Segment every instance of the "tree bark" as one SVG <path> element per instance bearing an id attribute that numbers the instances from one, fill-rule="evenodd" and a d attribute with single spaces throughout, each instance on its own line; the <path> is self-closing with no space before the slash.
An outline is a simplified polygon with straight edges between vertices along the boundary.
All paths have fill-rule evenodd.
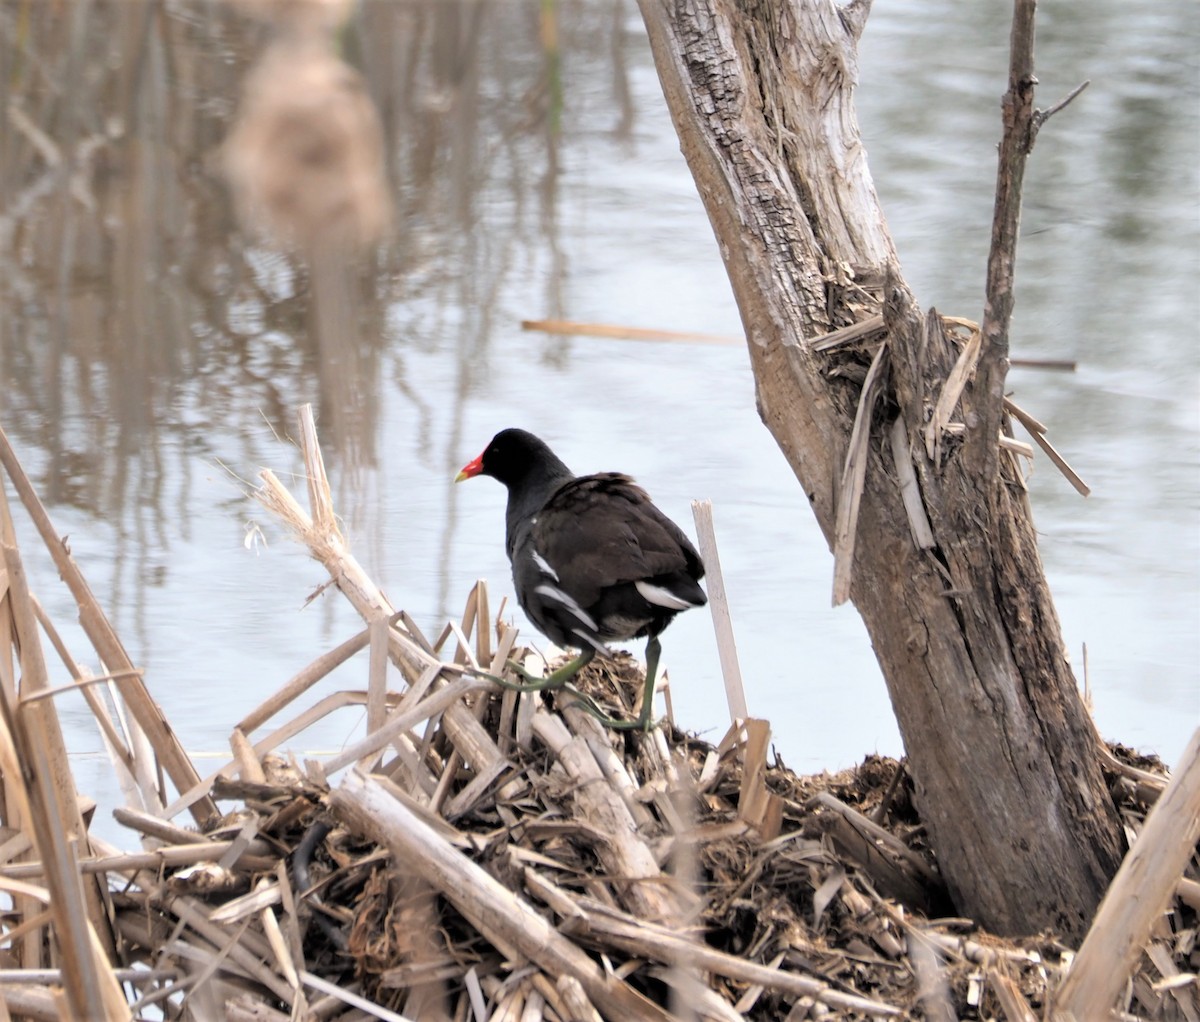
<path id="1" fill-rule="evenodd" d="M 884 674 L 906 748 L 918 806 L 957 908 L 999 934 L 1048 930 L 1080 938 L 1122 856 L 1121 832 L 1095 756 L 1098 736 L 1077 692 L 1043 570 L 1019 469 L 997 441 L 1007 422 L 1002 405 L 1021 175 L 1033 134 L 1014 148 L 1019 163 L 1000 177 L 1008 192 L 997 213 L 1012 247 L 995 255 L 997 274 L 1008 271 L 1008 291 L 990 294 L 984 329 L 962 353 L 935 310 L 923 316 L 902 278 L 859 137 L 852 96 L 857 74 L 856 44 L 871 4 L 863 0 L 839 8 L 827 0 L 639 0 L 669 109 L 715 232 L 745 327 L 760 413 L 790 463 L 830 544 L 839 534 L 840 505 L 849 595 L 863 616 Z M 954 368 L 968 372 L 977 353 L 981 372 L 946 409 L 964 429 L 945 433 L 935 412 Z M 860 400 L 868 389 L 874 396 L 860 414 L 861 461 L 845 468 Z M 856 324 L 867 324 L 848 344 L 817 346 L 823 336 Z M 1014 100 L 1032 110 L 1032 34 L 1026 74 Z M 909 519 L 899 481 L 915 474 L 919 498 Z M 848 503 L 857 477 L 862 481 L 856 516 Z"/>

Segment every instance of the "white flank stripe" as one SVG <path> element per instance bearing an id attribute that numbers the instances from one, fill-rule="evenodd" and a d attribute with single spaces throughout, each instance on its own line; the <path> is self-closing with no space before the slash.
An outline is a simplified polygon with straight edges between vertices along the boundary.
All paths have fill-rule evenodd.
<path id="1" fill-rule="evenodd" d="M 579 606 L 577 602 L 566 593 L 556 587 L 546 584 L 535 587 L 535 592 L 558 602 L 571 611 L 584 626 L 594 631 L 599 631 L 595 621 Z"/>
<path id="2" fill-rule="evenodd" d="M 555 582 L 559 581 L 559 577 L 557 573 L 547 561 L 535 550 L 531 553 L 535 563 L 542 572 L 552 578 Z"/>
<path id="3" fill-rule="evenodd" d="M 692 602 L 687 601 L 664 587 L 656 586 L 644 581 L 636 581 L 635 586 L 639 593 L 650 603 L 673 610 L 683 610 L 695 606 Z"/>

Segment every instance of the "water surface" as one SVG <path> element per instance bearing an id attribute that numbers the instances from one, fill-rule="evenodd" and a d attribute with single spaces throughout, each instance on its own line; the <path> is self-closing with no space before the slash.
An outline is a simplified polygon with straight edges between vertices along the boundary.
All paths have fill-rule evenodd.
<path id="1" fill-rule="evenodd" d="M 260 467 L 295 472 L 295 453 L 282 442 L 300 402 L 316 403 L 340 513 L 357 556 L 393 599 L 431 633 L 459 612 L 475 578 L 488 578 L 494 607 L 511 590 L 503 547 L 503 489 L 487 479 L 456 487 L 450 479 L 502 427 L 517 424 L 543 435 L 576 471 L 627 470 L 690 532 L 690 500 L 711 497 L 751 713 L 771 719 L 782 757 L 799 770 L 845 767 L 869 752 L 902 752 L 890 707 L 864 628 L 852 607 L 830 608 L 832 559 L 794 478 L 756 414 L 747 357 L 741 347 L 549 337 L 521 330 L 521 319 L 556 318 L 737 335 L 741 328 L 710 229 L 672 132 L 635 5 L 587 0 L 558 4 L 366 3 L 344 33 L 345 54 L 363 73 L 383 118 L 396 227 L 355 292 L 353 345 L 332 351 L 318 342 L 305 269 L 241 229 L 215 167 L 243 77 L 262 44 L 262 31 L 223 7 L 175 2 L 143 22 L 140 4 L 67 5 L 68 18 L 22 27 L 5 8 L 3 30 L 26 48 L 7 57 L 7 96 L 53 145 L 8 125 L 0 152 L 1 421 L 182 741 L 215 767 L 241 714 L 361 624 L 336 593 L 306 603 L 324 572 L 246 497 Z M 1042 130 L 1027 178 L 1013 354 L 1078 360 L 1075 375 L 1013 370 L 1009 387 L 1094 490 L 1085 501 L 1039 456 L 1031 482 L 1044 559 L 1078 675 L 1086 642 L 1089 692 L 1102 733 L 1173 759 L 1200 718 L 1200 300 L 1198 14 L 1191 4 L 1146 10 L 1114 0 L 1040 11 L 1039 104 L 1048 107 L 1086 77 L 1093 85 Z M 858 108 L 872 171 L 909 281 L 924 305 L 979 319 L 1006 57 L 1008 4 L 877 3 L 861 47 Z M 710 619 L 702 612 L 682 616 L 663 639 L 678 722 L 718 739 L 728 722 Z M 62 701 L 81 788 L 107 790 L 110 770 L 82 701 Z M 86 661 L 71 604 L 23 521 L 20 532 L 38 595 Z M 350 741 L 362 716 L 347 710 L 296 746 L 298 755 Z M 366 658 L 352 661 L 317 691 L 365 684 Z M 545 10 L 557 19 L 558 54 L 541 44 Z"/>

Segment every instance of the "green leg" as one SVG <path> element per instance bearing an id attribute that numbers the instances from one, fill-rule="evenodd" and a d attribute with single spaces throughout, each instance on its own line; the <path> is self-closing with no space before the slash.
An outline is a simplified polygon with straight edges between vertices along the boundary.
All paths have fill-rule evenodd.
<path id="1" fill-rule="evenodd" d="M 583 650 L 580 656 L 568 662 L 546 676 L 538 677 L 529 674 L 524 667 L 511 660 L 507 665 L 525 681 L 514 682 L 490 675 L 486 676 L 502 687 L 521 692 L 533 692 L 562 687 L 596 656 L 595 649 L 588 648 Z"/>
<path id="2" fill-rule="evenodd" d="M 537 677 L 530 674 L 520 665 L 510 660 L 508 666 L 525 681 L 515 682 L 489 674 L 481 675 L 505 688 L 521 692 L 533 692 L 564 687 L 576 700 L 576 705 L 607 727 L 617 730 L 650 730 L 653 726 L 652 715 L 655 680 L 662 647 L 656 636 L 647 642 L 646 652 L 647 660 L 645 686 L 639 716 L 632 721 L 609 716 L 588 696 L 569 683 L 572 678 L 596 656 L 595 649 L 585 649 L 580 655 L 544 677 Z"/>
<path id="3" fill-rule="evenodd" d="M 574 690 L 573 686 L 567 687 L 579 697 L 578 705 L 604 725 L 615 730 L 637 730 L 650 731 L 654 725 L 652 717 L 656 673 L 661 651 L 661 645 L 656 635 L 648 640 L 646 650 L 647 663 L 646 668 L 646 678 L 641 709 L 638 717 L 634 720 L 624 720 L 613 718 L 603 713 L 595 703 L 587 696 Z"/>

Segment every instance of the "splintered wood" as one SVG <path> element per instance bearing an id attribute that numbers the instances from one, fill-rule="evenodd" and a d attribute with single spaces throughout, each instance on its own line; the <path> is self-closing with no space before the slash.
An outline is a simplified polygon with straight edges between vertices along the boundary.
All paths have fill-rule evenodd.
<path id="1" fill-rule="evenodd" d="M 511 659 L 534 664 L 480 582 L 471 589 L 462 614 L 428 639 L 408 614 L 393 607 L 354 558 L 338 526 L 309 414 L 301 426 L 309 492 L 307 509 L 268 471 L 256 496 L 301 540 L 363 617 L 365 627 L 294 675 L 257 706 L 235 707 L 227 763 L 201 779 L 60 543 L 56 558 L 90 625 L 96 671 L 80 667 L 28 590 L 5 501 L 0 499 L 3 564 L 0 616 L 0 897 L 3 901 L 0 1019 L 411 1020 L 418 1022 L 519 1022 L 973 1018 L 1028 1022 L 1053 1010 L 1070 1019 L 1074 1000 L 1052 1005 L 1054 990 L 1088 988 L 1116 942 L 1126 975 L 1110 987 L 1123 1017 L 1195 1019 L 1199 883 L 1188 859 L 1196 829 L 1148 825 L 1138 861 L 1156 862 L 1152 885 L 1137 885 L 1138 932 L 1098 941 L 1076 960 L 1052 938 L 1000 941 L 958 918 L 927 846 L 903 764 L 872 757 L 852 771 L 803 779 L 772 758 L 769 725 L 740 716 L 716 747 L 663 723 L 647 733 L 610 733 L 568 693 L 520 693 L 494 684 Z M 107 807 L 136 848 L 122 851 L 87 832 L 95 807 L 76 794 L 55 710 L 61 688 L 82 690 L 108 746 L 126 806 Z M 1156 799 L 1196 806 L 1194 763 L 1172 790 L 1156 766 L 1118 748 L 1104 761 L 1132 838 Z M 642 689 L 641 666 L 624 654 L 589 665 L 578 686 L 611 714 L 632 714 Z M 287 748 L 306 731 L 346 705 L 360 708 L 366 733 L 336 752 L 297 763 Z M 332 670 L 358 655 L 363 687 L 318 695 L 312 691 Z M 72 684 L 57 689 L 42 656 L 39 629 L 49 638 Z M 51 543 L 56 535 L 27 478 L 16 489 Z M 0 432 L 0 453 L 10 474 L 20 469 Z"/>

